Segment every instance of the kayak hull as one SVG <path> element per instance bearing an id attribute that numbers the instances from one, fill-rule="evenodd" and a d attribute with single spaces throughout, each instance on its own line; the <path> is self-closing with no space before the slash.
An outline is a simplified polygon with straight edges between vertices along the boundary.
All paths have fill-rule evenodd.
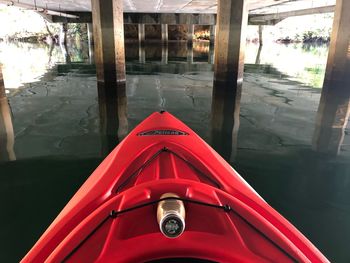
<path id="1" fill-rule="evenodd" d="M 242 178 L 236 171 L 193 131 L 183 123 L 166 111 L 153 114 L 136 127 L 106 158 L 78 191 L 27 255 L 21 262 L 144 262 L 169 258 L 189 258 L 207 260 L 218 262 L 329 262 L 320 251 L 290 223 L 264 201 Z M 157 205 L 164 193 L 174 193 L 183 200 L 186 211 L 186 228 L 181 236 L 171 239 L 162 235 L 157 222 Z"/>

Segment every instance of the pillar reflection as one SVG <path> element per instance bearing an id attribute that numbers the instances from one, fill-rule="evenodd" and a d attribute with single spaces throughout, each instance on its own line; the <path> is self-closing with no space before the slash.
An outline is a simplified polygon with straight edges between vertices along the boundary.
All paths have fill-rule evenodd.
<path id="1" fill-rule="evenodd" d="M 162 58 L 161 63 L 164 64 L 168 64 L 168 45 L 163 45 L 162 48 Z"/>
<path id="2" fill-rule="evenodd" d="M 146 53 L 145 46 L 140 44 L 139 45 L 139 63 L 144 64 L 146 63 Z"/>
<path id="3" fill-rule="evenodd" d="M 187 63 L 192 64 L 193 64 L 194 60 L 194 56 L 193 45 L 187 45 Z"/>
<path id="4" fill-rule="evenodd" d="M 236 156 L 237 148 L 237 139 L 239 127 L 239 115 L 240 109 L 239 105 L 240 101 L 240 95 L 236 94 L 235 90 L 223 83 L 217 83 L 213 90 L 212 104 L 211 117 L 211 143 L 214 149 L 226 160 L 230 162 L 234 161 Z"/>
<path id="5" fill-rule="evenodd" d="M 255 64 L 260 64 L 261 60 L 260 57 L 261 59 L 261 53 L 263 45 L 259 45 L 259 46 L 256 57 Z"/>
<path id="6" fill-rule="evenodd" d="M 127 135 L 128 131 L 127 108 L 126 86 L 125 82 L 119 83 L 110 83 L 98 82 L 98 94 L 99 112 L 100 118 L 101 146 L 101 152 L 104 157 L 115 148 L 123 138 Z"/>
<path id="7" fill-rule="evenodd" d="M 210 64 L 214 64 L 214 60 L 215 56 L 214 57 L 215 52 L 214 51 L 215 49 L 213 45 L 210 45 L 208 55 L 208 63 Z"/>
<path id="8" fill-rule="evenodd" d="M 63 56 L 64 60 L 65 65 L 66 64 L 70 64 L 71 63 L 71 59 L 70 55 L 68 51 L 67 44 L 65 44 L 61 43 L 60 46 L 61 52 Z"/>

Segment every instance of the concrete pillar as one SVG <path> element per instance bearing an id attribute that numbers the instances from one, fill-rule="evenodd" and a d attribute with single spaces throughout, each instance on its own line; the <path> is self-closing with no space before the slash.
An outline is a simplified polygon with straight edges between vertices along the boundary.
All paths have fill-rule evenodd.
<path id="1" fill-rule="evenodd" d="M 313 140 L 313 149 L 319 152 L 334 155 L 339 153 L 344 137 L 346 125 L 348 124 L 350 111 L 350 49 L 350 31 L 348 27 L 350 23 L 350 1 L 346 0 L 337 0 L 335 9 L 333 26 L 324 83 L 317 115 L 316 124 Z"/>
<path id="2" fill-rule="evenodd" d="M 259 41 L 259 45 L 262 46 L 263 44 L 263 25 L 259 25 L 258 28 Z"/>
<path id="3" fill-rule="evenodd" d="M 86 24 L 87 28 L 88 42 L 89 47 L 90 45 L 91 47 L 94 43 L 93 34 L 93 27 L 92 23 L 88 23 Z"/>
<path id="4" fill-rule="evenodd" d="M 168 45 L 163 45 L 162 48 L 162 59 L 161 63 L 164 64 L 168 64 Z"/>
<path id="5" fill-rule="evenodd" d="M 166 24 L 161 24 L 161 30 L 162 44 L 164 45 L 168 44 L 168 25 Z"/>
<path id="6" fill-rule="evenodd" d="M 145 24 L 138 24 L 138 30 L 139 42 L 142 46 L 144 44 L 145 40 Z"/>
<path id="7" fill-rule="evenodd" d="M 210 45 L 214 45 L 215 41 L 216 27 L 216 25 L 211 25 L 209 29 L 210 31 L 210 37 L 209 35 L 210 39 Z"/>
<path id="8" fill-rule="evenodd" d="M 238 131 L 239 125 L 240 104 L 243 79 L 244 61 L 244 50 L 246 39 L 246 32 L 248 20 L 247 0 L 218 0 L 217 30 L 215 44 L 214 78 L 212 102 L 212 117 L 211 122 L 213 138 L 215 140 L 215 134 L 219 133 L 224 130 Z M 230 116 L 230 120 L 226 121 L 226 116 Z M 228 130 L 227 126 L 230 126 Z"/>
<path id="9" fill-rule="evenodd" d="M 107 156 L 119 143 L 128 133 L 127 106 L 126 87 L 126 83 L 108 83 L 98 82 L 98 97 L 99 109 L 100 121 L 101 143 L 101 153 L 102 157 Z"/>
<path id="10" fill-rule="evenodd" d="M 95 59 L 97 78 L 98 82 L 123 83 L 126 81 L 125 72 L 125 61 L 124 38 L 123 3 L 123 0 L 91 0 L 92 6 L 93 27 L 94 37 Z"/>
<path id="11" fill-rule="evenodd" d="M 5 87 L 3 78 L 1 64 L 0 66 L 0 161 L 7 161 L 16 160 L 14 149 L 14 133 L 12 121 L 11 112 L 5 90 Z"/>
<path id="12" fill-rule="evenodd" d="M 66 45 L 67 43 L 67 30 L 68 28 L 67 23 L 61 23 L 60 26 L 59 43 L 61 45 Z"/>
<path id="13" fill-rule="evenodd" d="M 187 44 L 188 46 L 192 46 L 193 44 L 194 29 L 194 25 L 193 24 L 189 24 L 188 26 L 187 37 Z"/>
<path id="14" fill-rule="evenodd" d="M 93 27 L 92 23 L 87 23 L 86 25 L 87 27 L 88 43 L 89 60 L 89 63 L 92 64 L 94 63 L 94 49 L 93 44 L 94 46 L 93 31 Z"/>

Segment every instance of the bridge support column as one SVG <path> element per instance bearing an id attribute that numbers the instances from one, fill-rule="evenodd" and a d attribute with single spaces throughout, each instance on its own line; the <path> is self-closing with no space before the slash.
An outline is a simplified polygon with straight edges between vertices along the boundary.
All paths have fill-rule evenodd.
<path id="1" fill-rule="evenodd" d="M 193 24 L 189 24 L 188 26 L 187 37 L 187 44 L 188 46 L 192 46 L 193 44 L 194 27 L 194 25 Z"/>
<path id="2" fill-rule="evenodd" d="M 124 30 L 122 0 L 92 0 L 93 31 L 94 35 L 95 60 L 97 76 L 97 82 L 114 83 L 125 83 L 126 79 L 125 74 L 125 61 L 124 38 Z"/>
<path id="3" fill-rule="evenodd" d="M 161 24 L 161 31 L 162 43 L 163 45 L 167 45 L 168 43 L 168 24 Z"/>
<path id="4" fill-rule="evenodd" d="M 244 50 L 246 38 L 246 31 L 248 20 L 247 0 L 218 0 L 217 29 L 215 43 L 214 80 L 213 86 L 212 113 L 211 125 L 212 127 L 212 139 L 214 147 L 220 152 L 220 145 L 229 144 L 236 145 L 236 140 L 239 124 L 240 105 L 244 66 Z M 233 151 L 230 158 L 234 158 L 235 154 Z"/>
<path id="5" fill-rule="evenodd" d="M 88 23 L 86 24 L 87 28 L 88 42 L 89 46 L 92 46 L 94 44 L 93 33 L 93 27 L 92 23 Z"/>
<path id="6" fill-rule="evenodd" d="M 92 64 L 94 63 L 94 49 L 93 44 L 94 46 L 93 31 L 93 27 L 92 23 L 88 23 L 86 24 L 87 28 L 88 42 L 89 59 L 89 63 Z"/>
<path id="7" fill-rule="evenodd" d="M 11 112 L 6 94 L 1 65 L 0 66 L 0 161 L 4 161 L 15 160 L 16 158 L 14 150 L 14 133 L 11 115 Z"/>
<path id="8" fill-rule="evenodd" d="M 67 23 L 61 23 L 60 26 L 59 43 L 61 45 L 66 45 L 67 43 L 67 31 L 68 27 Z"/>
<path id="9" fill-rule="evenodd" d="M 93 23 L 95 58 L 97 77 L 98 96 L 100 120 L 100 126 L 102 137 L 102 152 L 104 156 L 118 143 L 118 138 L 121 135 L 126 117 L 126 106 L 125 87 L 126 83 L 125 68 L 124 33 L 123 8 L 123 0 L 92 0 L 92 9 Z"/>
<path id="10" fill-rule="evenodd" d="M 139 42 L 142 46 L 144 44 L 145 40 L 145 24 L 138 24 L 138 34 Z"/>
<path id="11" fill-rule="evenodd" d="M 334 16 L 333 28 L 332 32 L 324 83 L 317 115 L 316 124 L 313 140 L 313 149 L 319 152 L 334 155 L 339 154 L 340 148 L 343 142 L 346 127 L 349 121 L 350 107 L 350 78 L 349 74 L 350 70 L 350 33 L 348 26 L 350 23 L 350 1 L 346 0 L 337 0 Z"/>
<path id="12" fill-rule="evenodd" d="M 259 45 L 262 46 L 263 44 L 263 25 L 259 25 L 258 28 L 259 41 Z"/>

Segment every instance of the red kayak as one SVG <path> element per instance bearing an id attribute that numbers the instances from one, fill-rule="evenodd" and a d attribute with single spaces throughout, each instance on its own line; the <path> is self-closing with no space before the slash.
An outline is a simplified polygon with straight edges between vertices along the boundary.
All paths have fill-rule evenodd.
<path id="1" fill-rule="evenodd" d="M 329 262 L 316 247 L 290 223 L 264 201 L 240 176 L 228 163 L 186 125 L 167 112 L 154 113 L 139 125 L 113 150 L 88 179 L 21 262 L 206 262 Z"/>

